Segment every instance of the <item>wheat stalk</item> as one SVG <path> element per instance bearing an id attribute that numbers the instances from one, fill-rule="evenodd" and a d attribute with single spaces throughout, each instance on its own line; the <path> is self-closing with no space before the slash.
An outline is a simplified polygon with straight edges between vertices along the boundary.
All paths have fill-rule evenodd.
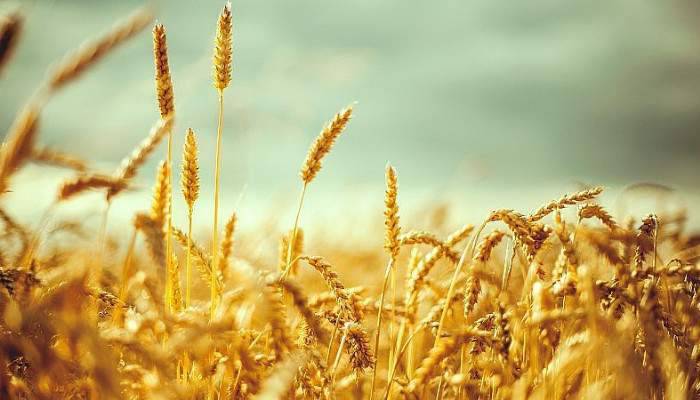
<path id="1" fill-rule="evenodd" d="M 320 170 L 322 165 L 322 160 L 331 150 L 337 138 L 344 130 L 352 115 L 353 110 L 352 106 L 348 106 L 335 115 L 333 119 L 326 125 L 308 150 L 306 158 L 300 170 L 300 176 L 302 180 L 302 188 L 296 214 L 290 242 L 287 253 L 286 267 L 282 275 L 284 278 L 288 274 L 291 266 L 292 258 L 292 251 L 295 246 L 296 237 L 307 186 L 313 180 Z"/>
<path id="2" fill-rule="evenodd" d="M 213 65 L 214 65 L 214 72 L 213 76 L 214 86 L 218 92 L 219 108 L 218 112 L 217 135 L 215 162 L 214 218 L 212 230 L 212 239 L 213 271 L 219 271 L 218 230 L 218 217 L 220 182 L 220 173 L 223 120 L 223 93 L 230 83 L 232 72 L 232 20 L 231 5 L 229 1 L 224 7 L 218 19 Z M 215 290 L 216 285 L 212 281 L 211 290 L 211 308 L 210 312 L 213 316 L 217 303 L 217 294 Z M 212 274 L 213 280 L 216 274 Z"/>
<path id="3" fill-rule="evenodd" d="M 384 307 L 385 295 L 389 279 L 400 250 L 400 243 L 399 239 L 400 231 L 397 197 L 398 191 L 398 183 L 395 169 L 389 164 L 387 164 L 385 173 L 386 181 L 384 218 L 385 232 L 384 248 L 389 254 L 389 261 L 385 271 L 378 312 L 375 333 L 375 353 L 379 354 L 379 345 L 381 333 L 382 312 Z M 375 360 L 374 364 L 371 388 L 370 391 L 370 400 L 373 399 L 374 391 L 376 385 L 377 367 L 378 360 Z"/>

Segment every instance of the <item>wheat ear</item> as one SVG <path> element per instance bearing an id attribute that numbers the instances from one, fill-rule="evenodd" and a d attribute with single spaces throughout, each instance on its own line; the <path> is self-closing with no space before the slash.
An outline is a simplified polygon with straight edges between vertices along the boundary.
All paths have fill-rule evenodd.
<path id="1" fill-rule="evenodd" d="M 170 205 L 170 171 L 166 161 L 162 161 L 159 165 L 155 184 L 153 190 L 153 198 L 151 207 L 150 218 L 159 228 L 162 234 L 167 234 L 167 223 Z M 173 274 L 168 263 L 170 260 L 168 253 L 172 249 L 167 246 L 167 237 L 165 237 L 166 246 L 165 251 L 166 264 L 165 267 L 165 305 L 168 309 L 172 309 L 173 303 L 173 283 L 171 279 Z"/>
<path id="2" fill-rule="evenodd" d="M 88 175 L 80 175 L 67 180 L 60 185 L 57 196 L 57 201 L 64 201 L 69 199 L 88 190 L 101 189 L 105 189 L 109 191 L 121 191 L 126 187 L 124 182 L 120 180 L 117 180 L 110 176 L 95 174 L 90 174 Z"/>
<path id="3" fill-rule="evenodd" d="M 230 261 L 234 243 L 234 235 L 238 219 L 236 214 L 234 211 L 229 218 L 224 228 L 224 233 L 220 248 L 219 270 L 220 270 L 224 279 L 228 277 L 230 265 Z"/>
<path id="4" fill-rule="evenodd" d="M 187 236 L 186 269 L 185 307 L 189 308 L 191 300 L 191 252 L 192 230 L 193 212 L 194 204 L 198 198 L 200 186 L 199 179 L 199 168 L 198 164 L 196 134 L 190 127 L 186 132 L 181 173 L 181 187 L 183 196 L 188 207 L 188 231 Z"/>
<path id="5" fill-rule="evenodd" d="M 159 119 L 151 128 L 148 135 L 130 155 L 123 159 L 118 169 L 112 174 L 113 178 L 125 182 L 131 180 L 136 174 L 141 166 L 145 163 L 147 159 L 154 151 L 157 146 L 172 129 L 174 120 L 170 116 L 164 119 Z M 108 199 L 118 194 L 121 191 L 115 190 L 110 190 L 107 195 Z"/>
<path id="6" fill-rule="evenodd" d="M 596 187 L 567 195 L 566 195 L 559 199 L 550 202 L 542 206 L 526 219 L 530 222 L 538 221 L 551 213 L 557 209 L 559 209 L 579 203 L 589 201 L 600 195 L 603 191 L 603 187 Z"/>
<path id="7" fill-rule="evenodd" d="M 35 147 L 31 153 L 31 158 L 32 162 L 63 168 L 70 169 L 79 172 L 85 172 L 88 168 L 87 163 L 83 160 L 73 155 L 46 147 L 40 148 Z"/>
<path id="8" fill-rule="evenodd" d="M 220 183 L 220 173 L 223 121 L 223 93 L 230 83 L 232 72 L 232 20 L 231 5 L 229 1 L 224 7 L 218 19 L 213 63 L 214 69 L 213 77 L 214 85 L 218 92 L 219 107 L 218 111 L 217 134 L 215 157 L 215 176 L 214 205 L 212 235 L 212 253 L 213 257 L 212 270 L 211 299 L 210 314 L 213 316 L 217 303 L 217 297 L 216 286 L 214 280 L 219 270 L 218 231 L 218 218 Z"/>
<path id="9" fill-rule="evenodd" d="M 0 72 L 12 57 L 16 48 L 23 26 L 23 17 L 18 13 L 13 13 L 0 18 Z"/>
<path id="10" fill-rule="evenodd" d="M 174 94 L 171 74 L 169 65 L 168 54 L 166 30 L 162 24 L 156 24 L 152 30 L 155 74 L 155 82 L 156 92 L 159 110 L 161 117 L 164 118 L 174 113 Z"/>
<path id="11" fill-rule="evenodd" d="M 479 245 L 473 258 L 474 264 L 469 268 L 467 280 L 465 284 L 464 303 L 464 312 L 465 316 L 471 313 L 477 303 L 481 290 L 481 282 L 479 277 L 474 273 L 474 269 L 477 263 L 482 264 L 487 262 L 494 248 L 501 242 L 505 235 L 505 233 L 499 230 L 495 230 L 485 237 Z"/>
<path id="12" fill-rule="evenodd" d="M 152 21 L 153 17 L 150 8 L 145 7 L 137 10 L 124 20 L 119 22 L 109 31 L 95 41 L 87 42 L 80 46 L 80 48 L 74 52 L 70 53 L 51 70 L 48 79 L 48 88 L 51 92 L 57 90 L 79 77 L 83 72 L 103 58 L 108 53 L 116 47 L 135 35 L 145 28 Z"/>
<path id="13" fill-rule="evenodd" d="M 30 102 L 22 111 L 16 119 L 5 137 L 7 138 L 3 144 L 0 156 L 0 194 L 7 191 L 9 178 L 31 155 L 37 137 L 40 106 Z"/>
<path id="14" fill-rule="evenodd" d="M 302 228 L 297 229 L 296 239 L 294 243 L 294 248 L 291 250 L 292 254 L 291 258 L 292 260 L 290 266 L 289 275 L 293 276 L 297 273 L 299 261 L 298 258 L 302 255 L 304 244 L 304 232 Z M 279 268 L 281 274 L 285 272 L 287 264 L 287 255 L 289 251 L 289 247 L 291 236 L 293 235 L 293 231 L 291 231 L 287 234 L 281 237 L 279 249 Z"/>
<path id="15" fill-rule="evenodd" d="M 580 209 L 578 214 L 580 220 L 591 218 L 597 218 L 606 226 L 612 231 L 616 231 L 619 227 L 611 215 L 601 206 L 597 204 L 587 204 Z"/>

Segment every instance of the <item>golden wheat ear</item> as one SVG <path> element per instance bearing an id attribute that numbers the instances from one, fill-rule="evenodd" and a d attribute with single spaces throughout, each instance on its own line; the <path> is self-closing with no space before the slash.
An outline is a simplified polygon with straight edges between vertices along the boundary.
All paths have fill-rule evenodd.
<path id="1" fill-rule="evenodd" d="M 213 59 L 213 83 L 215 88 L 222 91 L 228 87 L 232 78 L 232 69 L 233 51 L 232 47 L 233 33 L 233 25 L 231 7 L 231 3 L 227 2 L 222 11 L 218 19 L 215 42 L 215 47 Z"/>
<path id="2" fill-rule="evenodd" d="M 194 207 L 194 204 L 199 197 L 200 185 L 199 172 L 198 153 L 198 149 L 195 132 L 190 128 L 186 132 L 183 154 L 183 158 L 181 172 L 181 187 L 183 196 L 190 210 Z"/>
<path id="3" fill-rule="evenodd" d="M 23 26 L 23 17 L 18 13 L 13 13 L 8 15 L 0 17 L 0 74 L 6 64 L 7 64 L 14 54 Z"/>
<path id="4" fill-rule="evenodd" d="M 145 7 L 137 10 L 124 20 L 119 22 L 110 30 L 96 40 L 84 43 L 79 49 L 69 54 L 52 69 L 48 77 L 47 84 L 49 91 L 55 91 L 78 78 L 84 72 L 88 69 L 93 66 L 112 50 L 116 47 L 134 36 L 151 23 L 153 16 L 150 7 Z"/>
<path id="5" fill-rule="evenodd" d="M 183 155 L 181 178 L 181 187 L 184 198 L 189 210 L 187 214 L 188 220 L 187 246 L 186 257 L 186 276 L 185 305 L 186 309 L 190 306 L 191 298 L 191 260 L 192 230 L 193 212 L 194 204 L 198 198 L 200 186 L 199 177 L 199 169 L 197 155 L 197 145 L 195 132 L 190 127 L 186 134 Z"/>
<path id="6" fill-rule="evenodd" d="M 326 125 L 310 147 L 301 169 L 300 174 L 302 180 L 304 184 L 308 184 L 313 180 L 320 170 L 322 166 L 322 160 L 331 150 L 336 140 L 345 128 L 352 116 L 353 110 L 353 106 L 348 106 L 335 115 L 333 119 Z"/>
<path id="7" fill-rule="evenodd" d="M 171 74 L 169 64 L 166 32 L 165 27 L 158 22 L 154 27 L 152 32 L 153 36 L 153 45 L 155 76 L 155 83 L 160 116 L 164 118 L 174 113 L 174 94 Z"/>

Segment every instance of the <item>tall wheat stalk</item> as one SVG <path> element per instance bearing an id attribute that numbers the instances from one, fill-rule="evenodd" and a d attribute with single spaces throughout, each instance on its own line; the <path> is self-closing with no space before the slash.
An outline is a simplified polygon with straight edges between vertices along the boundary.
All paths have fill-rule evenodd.
<path id="1" fill-rule="evenodd" d="M 213 62 L 213 83 L 218 92 L 218 106 L 217 139 L 216 145 L 215 158 L 214 218 L 212 232 L 212 261 L 210 314 L 212 318 L 218 302 L 217 278 L 219 274 L 219 263 L 220 255 L 218 249 L 218 218 L 220 183 L 220 168 L 222 140 L 223 118 L 224 91 L 230 84 L 232 72 L 232 22 L 231 3 L 227 2 L 218 19 Z"/>
<path id="2" fill-rule="evenodd" d="M 153 45 L 155 76 L 155 85 L 160 115 L 163 120 L 174 116 L 174 96 L 173 87 L 168 58 L 166 30 L 162 24 L 156 24 L 153 29 Z M 167 185 L 168 191 L 167 195 L 166 226 L 166 257 L 165 280 L 166 284 L 165 297 L 165 307 L 172 311 L 173 295 L 172 246 L 172 177 L 170 173 L 172 170 L 172 130 L 168 130 L 168 136 L 166 162 L 168 174 L 167 179 Z"/>
<path id="3" fill-rule="evenodd" d="M 382 314 L 388 282 L 395 265 L 399 253 L 400 247 L 399 236 L 400 230 L 397 199 L 398 187 L 397 177 L 395 169 L 387 163 L 386 171 L 385 212 L 385 242 L 384 246 L 390 257 L 385 271 L 377 316 L 377 322 L 375 332 L 375 354 L 379 355 L 379 347 L 381 330 Z M 377 357 L 374 364 L 370 394 L 370 400 L 373 399 L 376 381 L 378 361 L 379 357 Z"/>

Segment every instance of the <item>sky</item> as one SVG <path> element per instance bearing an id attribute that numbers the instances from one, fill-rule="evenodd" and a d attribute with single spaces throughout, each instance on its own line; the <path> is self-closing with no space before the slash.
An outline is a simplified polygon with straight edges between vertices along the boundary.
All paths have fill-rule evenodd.
<path id="1" fill-rule="evenodd" d="M 696 130 L 700 113 L 700 7 L 690 0 L 651 2 L 620 0 L 579 2 L 490 0 L 421 2 L 386 1 L 234 0 L 234 80 L 225 97 L 223 164 L 223 205 L 253 213 L 279 206 L 281 220 L 290 220 L 299 191 L 298 169 L 312 140 L 332 115 L 348 104 L 355 104 L 355 115 L 310 190 L 310 214 L 330 218 L 333 213 L 349 214 L 363 207 L 380 213 L 385 166 L 388 161 L 398 169 L 402 198 L 417 208 L 446 200 L 483 214 L 496 207 L 529 208 L 583 184 L 599 184 L 612 188 L 611 202 L 629 183 L 654 182 L 670 187 L 689 203 L 699 199 L 700 136 Z M 111 171 L 147 133 L 158 114 L 155 97 L 150 33 L 144 31 L 55 98 L 46 108 L 39 143 L 89 159 L 98 170 Z M 25 34 L 13 62 L 0 78 L 0 132 L 5 131 L 50 64 L 88 38 L 96 36 L 143 1 L 0 0 L 0 11 L 20 7 L 27 17 Z M 177 118 L 174 147 L 179 154 L 186 128 L 193 128 L 199 137 L 203 192 L 210 197 L 216 126 L 216 93 L 211 84 L 211 61 L 215 21 L 224 1 L 173 0 L 156 2 L 158 20 L 166 26 L 175 91 Z M 124 211 L 144 206 L 161 151 L 138 176 L 145 190 L 124 201 Z M 51 186 L 66 173 L 32 167 L 23 173 L 22 186 L 39 181 Z M 25 202 L 32 190 L 19 187 L 10 200 L 27 213 L 35 212 L 34 202 Z"/>

